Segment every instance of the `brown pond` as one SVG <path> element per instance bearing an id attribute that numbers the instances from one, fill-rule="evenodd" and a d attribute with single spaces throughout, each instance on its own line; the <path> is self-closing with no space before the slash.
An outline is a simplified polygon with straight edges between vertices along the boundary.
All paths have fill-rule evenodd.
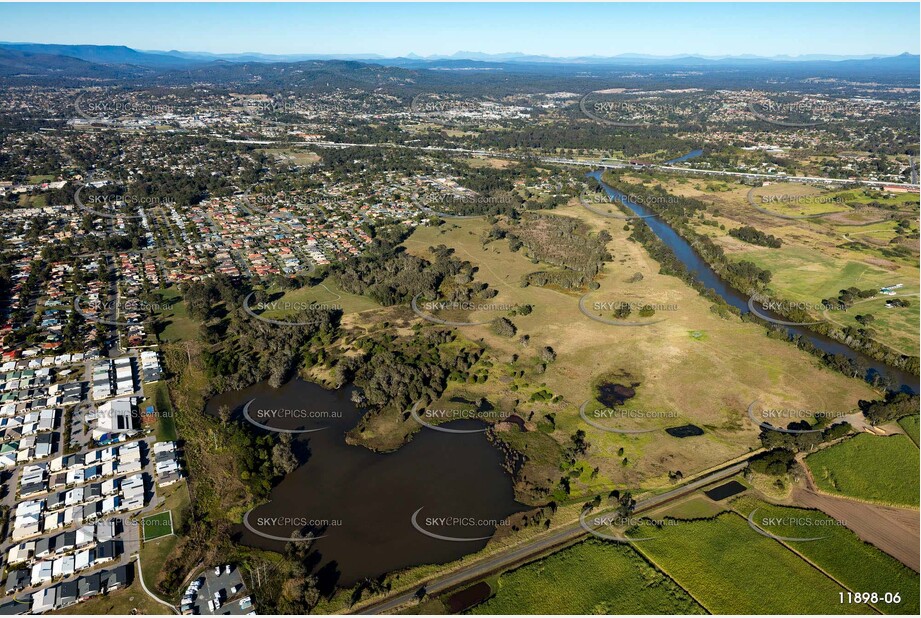
<path id="1" fill-rule="evenodd" d="M 238 541 L 249 545 L 283 552 L 285 541 L 266 537 L 286 538 L 298 530 L 310 530 L 323 537 L 314 541 L 313 565 L 321 580 L 321 587 L 330 590 L 333 585 L 348 586 L 360 580 L 415 565 L 450 562 L 484 547 L 499 521 L 526 508 L 514 500 L 512 480 L 503 469 L 501 453 L 486 438 L 484 433 L 448 433 L 422 428 L 409 443 L 392 453 L 375 453 L 363 447 L 346 445 L 345 435 L 364 413 L 351 402 L 352 387 L 334 391 L 297 379 L 276 390 L 264 383 L 211 398 L 206 409 L 214 415 L 222 404 L 229 405 L 236 418 L 243 418 L 243 406 L 252 400 L 248 410 L 250 418 L 275 428 L 319 430 L 293 435 L 303 463 L 271 491 L 271 502 L 255 509 L 248 517 L 251 529 L 240 525 Z M 455 429 L 482 429 L 486 425 L 465 419 L 443 425 Z M 415 522 L 426 532 L 458 540 L 446 540 L 426 535 L 415 528 L 411 517 L 421 508 Z"/>

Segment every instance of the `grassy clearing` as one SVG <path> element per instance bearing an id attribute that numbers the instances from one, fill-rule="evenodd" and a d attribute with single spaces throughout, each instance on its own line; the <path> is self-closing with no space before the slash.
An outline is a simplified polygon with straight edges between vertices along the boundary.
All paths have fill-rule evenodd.
<path id="1" fill-rule="evenodd" d="M 156 412 L 156 419 L 155 432 L 157 441 L 175 441 L 177 437 L 174 420 L 174 412 L 169 397 L 169 390 L 164 380 L 153 383 L 144 383 L 143 388 L 145 396 L 140 409 L 145 409 L 149 406 L 153 406 Z"/>
<path id="2" fill-rule="evenodd" d="M 857 303 L 847 312 L 830 312 L 829 317 L 837 323 L 858 328 L 865 328 L 856 321 L 856 315 L 871 315 L 875 318 L 870 327 L 876 331 L 875 339 L 884 342 L 905 354 L 916 355 L 921 341 L 921 332 L 918 327 L 921 317 L 921 299 L 917 296 L 911 296 L 905 299 L 912 304 L 908 307 L 886 307 L 886 301 L 892 298 L 884 296 Z"/>
<path id="3" fill-rule="evenodd" d="M 703 183 L 682 183 L 674 179 L 664 179 L 659 184 L 672 193 L 697 199 L 711 205 L 704 219 L 695 220 L 695 230 L 711 237 L 733 259 L 746 260 L 772 272 L 769 293 L 785 300 L 815 304 L 825 298 L 836 297 L 841 289 L 854 286 L 864 290 L 903 282 L 902 294 L 917 294 L 918 242 L 899 234 L 898 219 L 916 220 L 917 196 L 902 195 L 883 197 L 878 192 L 854 190 L 823 193 L 815 187 L 780 183 L 756 189 L 753 195 L 756 205 L 787 215 L 809 214 L 843 209 L 848 212 L 822 219 L 786 220 L 756 211 L 747 200 L 750 187 L 736 183 L 726 183 L 727 191 L 714 191 Z M 919 338 L 917 301 L 905 309 L 885 309 L 886 296 L 858 306 L 847 312 L 832 312 L 829 318 L 842 325 L 855 325 L 854 315 L 872 313 L 877 321 L 872 326 L 877 332 L 876 340 L 904 353 L 917 354 Z M 763 232 L 781 238 L 784 244 L 778 249 L 760 248 L 729 236 L 728 231 L 742 225 L 751 225 Z M 761 196 L 771 194 L 801 199 L 797 201 L 762 203 Z M 904 207 L 901 213 L 865 205 L 872 201 Z M 898 246 L 907 253 L 898 257 L 891 251 Z M 837 197 L 854 206 L 839 202 L 827 202 Z M 820 311 L 814 311 L 814 317 L 821 318 Z"/>
<path id="4" fill-rule="evenodd" d="M 260 314 L 270 318 L 279 318 L 294 312 L 283 310 L 284 306 L 301 307 L 311 303 L 318 303 L 330 306 L 340 307 L 344 313 L 354 313 L 374 309 L 379 309 L 381 306 L 368 297 L 351 294 L 342 290 L 332 280 L 328 279 L 321 284 L 311 287 L 306 287 L 285 292 L 281 297 L 274 301 L 278 305 L 279 309 L 268 308 L 264 313 Z"/>
<path id="5" fill-rule="evenodd" d="M 653 536 L 651 540 L 636 543 L 634 547 L 669 575 L 711 613 L 726 614 L 814 614 L 869 613 L 871 609 L 865 605 L 840 605 L 839 595 L 844 589 L 782 545 L 752 530 L 743 518 L 734 513 L 724 513 L 711 520 L 698 520 L 652 530 L 647 526 L 641 533 L 643 537 Z"/>
<path id="6" fill-rule="evenodd" d="M 309 165 L 315 163 L 320 160 L 320 156 L 312 151 L 308 150 L 293 148 L 286 149 L 282 148 L 276 149 L 266 149 L 259 152 L 270 157 L 275 157 L 276 159 L 293 163 L 297 165 Z"/>
<path id="7" fill-rule="evenodd" d="M 919 445 L 919 429 L 921 429 L 919 421 L 919 415 L 915 415 L 901 418 L 898 423 L 917 446 Z"/>
<path id="8" fill-rule="evenodd" d="M 179 541 L 179 537 L 174 534 L 167 536 L 152 537 L 147 533 L 145 525 L 145 534 L 147 538 L 142 544 L 140 554 L 143 565 L 143 576 L 147 588 L 152 591 L 157 589 L 156 584 L 165 563 Z M 161 506 L 164 510 L 171 513 L 173 530 L 179 530 L 182 526 L 184 512 L 190 505 L 190 496 L 186 482 L 181 482 L 161 490 L 164 500 Z M 161 513 L 150 517 L 159 517 Z"/>
<path id="9" fill-rule="evenodd" d="M 534 307 L 529 315 L 510 318 L 519 329 L 515 338 L 499 337 L 487 326 L 462 327 L 462 334 L 473 341 L 482 338 L 495 362 L 486 382 L 478 385 L 478 393 L 496 403 L 507 397 L 514 386 L 518 414 L 540 425 L 546 414 L 555 416 L 547 435 L 564 445 L 577 430 L 584 429 L 592 446 L 586 457 L 599 468 L 595 481 L 618 486 L 669 487 L 668 472 L 679 470 L 686 476 L 742 454 L 758 445 L 757 427 L 745 419 L 746 406 L 766 393 L 784 393 L 784 400 L 765 404 L 810 409 L 853 409 L 857 400 L 877 398 L 869 386 L 821 367 L 817 360 L 784 342 L 766 339 L 763 328 L 734 318 L 724 319 L 710 311 L 710 303 L 677 278 L 659 274 L 659 266 L 639 245 L 628 240 L 623 221 L 608 220 L 574 204 L 552 212 L 581 219 L 598 232 L 604 228 L 613 237 L 607 247 L 612 256 L 599 280 L 600 286 L 585 299 L 590 310 L 595 302 L 626 302 L 676 306 L 678 310 L 658 311 L 655 317 L 666 317 L 664 323 L 638 328 L 612 326 L 590 320 L 579 312 L 579 293 L 521 285 L 523 276 L 546 267 L 532 262 L 522 251 L 512 253 L 506 241 L 482 242 L 490 226 L 485 220 L 456 221 L 437 227 L 419 227 L 404 243 L 410 253 L 427 256 L 429 247 L 444 244 L 455 249 L 457 257 L 478 266 L 477 278 L 499 292 L 493 302 Z M 600 376 L 610 376 L 619 384 L 638 383 L 630 409 L 678 413 L 678 418 L 622 419 L 627 423 L 655 428 L 692 423 L 706 430 L 703 436 L 679 439 L 660 432 L 630 435 L 606 432 L 587 425 L 578 415 L 579 406 L 594 396 L 593 385 Z M 511 378 L 509 371 L 512 355 L 518 355 L 517 366 L 535 360 L 542 346 L 551 346 L 558 356 L 543 373 Z M 562 398 L 556 402 L 530 400 L 539 388 Z M 573 495 L 589 494 L 595 488 L 580 479 L 573 483 Z M 520 345 L 518 336 L 530 335 L 529 346 Z M 628 283 L 639 272 L 643 280 Z"/>
<path id="10" fill-rule="evenodd" d="M 829 493 L 888 504 L 919 506 L 919 466 L 918 449 L 907 436 L 901 434 L 885 437 L 862 433 L 807 457 L 806 461 L 819 488 Z"/>
<path id="11" fill-rule="evenodd" d="M 862 289 L 877 288 L 898 283 L 910 284 L 912 280 L 878 267 L 857 260 L 842 260 L 836 256 L 817 253 L 814 248 L 803 246 L 790 246 L 775 250 L 761 248 L 745 252 L 745 258 L 774 273 L 770 286 L 787 298 L 815 303 L 824 298 L 836 297 L 841 289 L 854 286 Z"/>
<path id="12" fill-rule="evenodd" d="M 157 334 L 160 342 L 173 342 L 193 340 L 197 339 L 199 331 L 197 323 L 188 316 L 184 301 L 179 300 L 180 294 L 177 287 L 160 289 L 158 293 L 162 303 L 170 307 L 158 314 L 158 319 L 162 326 L 162 330 Z"/>
<path id="13" fill-rule="evenodd" d="M 780 183 L 757 188 L 752 194 L 752 199 L 758 207 L 771 212 L 786 216 L 812 216 L 849 209 L 846 205 L 833 201 L 829 195 L 823 195 L 823 190 L 807 185 L 791 185 Z"/>
<path id="14" fill-rule="evenodd" d="M 745 495 L 734 501 L 733 506 L 740 515 L 747 518 L 756 508 L 755 523 L 771 534 L 792 538 L 805 538 L 824 537 L 817 541 L 787 542 L 786 545 L 816 565 L 823 571 L 853 591 L 899 592 L 901 596 L 900 604 L 886 604 L 882 600 L 874 605 L 883 612 L 901 614 L 917 614 L 919 610 L 919 578 L 918 574 L 872 545 L 864 542 L 851 531 L 820 511 L 772 505 Z"/>
<path id="15" fill-rule="evenodd" d="M 494 596 L 472 610 L 472 614 L 552 614 L 703 614 L 703 610 L 686 592 L 666 575 L 650 565 L 631 547 L 592 539 L 553 554 L 500 576 Z"/>
<path id="16" fill-rule="evenodd" d="M 722 504 L 714 501 L 702 495 L 695 495 L 687 499 L 674 503 L 659 510 L 651 512 L 648 516 L 649 518 L 657 521 L 666 517 L 674 519 L 688 520 L 701 519 L 709 519 L 728 509 Z"/>

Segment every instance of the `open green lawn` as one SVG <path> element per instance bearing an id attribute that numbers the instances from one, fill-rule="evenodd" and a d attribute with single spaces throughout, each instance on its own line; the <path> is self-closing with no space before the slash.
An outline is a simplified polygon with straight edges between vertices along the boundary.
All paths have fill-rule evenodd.
<path id="1" fill-rule="evenodd" d="M 819 488 L 826 492 L 887 504 L 919 506 L 919 462 L 918 449 L 907 436 L 901 434 L 885 437 L 863 433 L 807 457 L 806 461 Z"/>
<path id="2" fill-rule="evenodd" d="M 706 613 L 691 597 L 666 575 L 646 562 L 636 551 L 626 545 L 591 539 L 499 576 L 496 595 L 471 610 L 473 614 L 699 614 Z"/>
<path id="3" fill-rule="evenodd" d="M 906 417 L 899 420 L 899 424 L 916 445 L 917 447 L 919 444 L 919 419 L 921 419 L 918 415 L 914 415 Z"/>
<path id="4" fill-rule="evenodd" d="M 821 569 L 853 591 L 899 592 L 901 599 L 899 604 L 887 604 L 881 600 L 874 605 L 884 613 L 903 614 L 917 614 L 919 610 L 919 575 L 901 563 L 872 545 L 864 542 L 850 530 L 819 511 L 772 505 L 747 496 L 742 496 L 733 502 L 733 506 L 739 514 L 746 518 L 757 509 L 754 519 L 755 523 L 771 534 L 792 538 L 804 538 L 825 537 L 816 541 L 788 542 L 789 546 L 815 564 Z"/>
<path id="5" fill-rule="evenodd" d="M 145 409 L 149 406 L 153 406 L 156 412 L 157 421 L 155 427 L 155 433 L 158 441 L 173 441 L 177 439 L 174 417 L 174 411 L 170 402 L 168 388 L 165 381 L 161 380 L 154 383 L 144 383 L 143 388 L 145 396 L 140 409 Z"/>
<path id="6" fill-rule="evenodd" d="M 711 613 L 732 614 L 812 614 L 871 613 L 867 605 L 840 605 L 839 594 L 845 589 L 779 543 L 752 530 L 744 518 L 734 513 L 724 513 L 711 520 L 685 521 L 655 529 L 645 526 L 640 534 L 653 539 L 635 543 L 636 550 L 645 555 L 686 590 Z"/>
<path id="7" fill-rule="evenodd" d="M 726 510 L 725 505 L 719 502 L 714 501 L 702 495 L 693 495 L 689 498 L 672 504 L 659 510 L 653 512 L 648 516 L 652 519 L 658 521 L 665 517 L 688 520 L 711 518 Z"/>
<path id="8" fill-rule="evenodd" d="M 163 330 L 159 333 L 158 338 L 161 342 L 172 342 L 188 340 L 195 340 L 198 336 L 199 328 L 196 322 L 188 317 L 184 301 L 179 300 L 180 294 L 176 286 L 158 290 L 162 303 L 172 305 L 158 314 L 158 318 L 163 325 Z"/>
<path id="9" fill-rule="evenodd" d="M 871 202 L 877 202 L 889 205 L 902 205 L 909 206 L 914 205 L 916 208 L 918 204 L 918 195 L 910 193 L 895 194 L 891 196 L 884 197 L 878 192 L 869 189 L 857 190 L 852 188 L 844 190 L 825 192 L 826 197 L 836 196 L 849 203 L 855 203 L 868 204 Z"/>
<path id="10" fill-rule="evenodd" d="M 148 589 L 154 592 L 164 564 L 178 542 L 179 536 L 171 535 L 157 538 L 144 541 L 140 551 L 143 567 L 143 577 Z M 173 529 L 181 529 L 182 523 L 182 513 L 190 503 L 189 489 L 186 482 L 181 482 L 160 490 L 159 495 L 163 496 L 164 501 L 160 508 L 172 512 Z"/>
<path id="11" fill-rule="evenodd" d="M 300 307 L 309 303 L 317 303 L 341 308 L 344 313 L 353 313 L 382 307 L 377 302 L 365 296 L 351 294 L 341 289 L 330 278 L 322 283 L 312 287 L 306 287 L 285 292 L 281 297 L 272 301 L 278 304 L 279 309 L 268 308 L 262 315 L 271 318 L 280 318 L 293 312 L 284 310 L 286 303 L 293 307 Z"/>
<path id="12" fill-rule="evenodd" d="M 170 511 L 166 511 L 153 515 L 147 516 L 142 519 L 142 525 L 143 537 L 145 541 L 150 541 L 173 533 L 172 519 Z"/>
<path id="13" fill-rule="evenodd" d="M 856 320 L 857 315 L 872 315 L 874 319 L 870 325 L 872 329 L 876 331 L 875 339 L 893 347 L 906 354 L 917 355 L 920 340 L 918 324 L 921 319 L 921 296 L 909 296 L 904 299 L 911 303 L 909 307 L 898 307 L 886 308 L 886 301 L 893 297 L 883 296 L 855 304 L 846 312 L 830 312 L 831 319 L 840 324 L 860 328 L 864 328 Z"/>
<path id="14" fill-rule="evenodd" d="M 780 296 L 787 299 L 815 303 L 824 298 L 836 297 L 841 289 L 853 286 L 863 289 L 876 288 L 901 282 L 907 284 L 913 282 L 890 272 L 862 262 L 837 259 L 833 256 L 819 253 L 814 248 L 803 246 L 785 246 L 780 249 L 754 249 L 746 252 L 743 258 L 773 272 L 770 288 L 781 291 Z"/>

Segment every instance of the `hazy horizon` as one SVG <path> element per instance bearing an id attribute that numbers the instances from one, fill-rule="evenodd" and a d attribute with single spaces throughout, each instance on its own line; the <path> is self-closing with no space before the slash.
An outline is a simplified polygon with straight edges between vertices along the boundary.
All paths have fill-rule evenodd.
<path id="1" fill-rule="evenodd" d="M 564 58 L 623 55 L 728 57 L 733 56 L 792 57 L 816 55 L 849 57 L 888 56 L 921 52 L 918 30 L 919 3 L 842 3 L 571 3 L 516 3 L 464 4 L 460 3 L 198 4 L 137 3 L 0 4 L 0 40 L 7 42 L 72 45 L 123 45 L 137 50 L 224 54 L 309 55 L 403 57 L 451 56 L 460 53 L 537 55 Z"/>

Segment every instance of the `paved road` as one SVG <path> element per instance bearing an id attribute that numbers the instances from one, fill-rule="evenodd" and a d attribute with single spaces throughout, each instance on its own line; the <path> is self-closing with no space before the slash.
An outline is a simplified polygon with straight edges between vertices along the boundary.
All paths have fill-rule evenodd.
<path id="1" fill-rule="evenodd" d="M 427 582 L 426 587 L 427 594 L 438 593 L 507 568 L 556 547 L 578 539 L 589 534 L 579 523 L 566 526 L 551 534 L 510 549 L 463 567 L 449 574 Z M 693 492 L 703 487 L 741 472 L 749 464 L 745 461 L 719 470 L 697 480 L 659 495 L 637 502 L 634 512 L 637 513 L 653 509 L 673 500 Z M 412 602 L 415 597 L 415 589 L 371 603 L 353 612 L 361 614 L 378 614 L 391 612 L 403 605 Z"/>
<path id="2" fill-rule="evenodd" d="M 897 186 L 918 189 L 920 184 L 867 180 L 852 180 L 823 177 L 793 176 L 774 174 L 764 174 L 723 170 L 707 170 L 685 167 L 654 164 L 642 167 L 663 171 L 721 176 L 732 176 L 741 178 L 810 183 L 845 183 L 872 186 Z M 330 148 L 368 147 L 381 148 L 397 148 L 430 151 L 451 152 L 460 154 L 509 158 L 531 157 L 527 154 L 469 149 L 426 146 L 412 146 L 388 143 L 353 143 L 320 141 L 302 142 L 278 142 L 270 140 L 239 140 L 224 138 L 226 142 L 259 145 L 283 144 L 287 146 L 312 146 Z M 612 169 L 632 168 L 636 166 L 628 161 L 612 159 L 585 160 L 537 156 L 542 162 Z"/>

